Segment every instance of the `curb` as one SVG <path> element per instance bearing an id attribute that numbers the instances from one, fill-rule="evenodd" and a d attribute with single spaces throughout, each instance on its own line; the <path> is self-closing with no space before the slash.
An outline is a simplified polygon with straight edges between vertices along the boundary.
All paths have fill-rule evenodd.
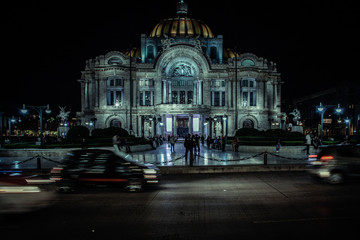
<path id="1" fill-rule="evenodd" d="M 237 165 L 215 166 L 192 166 L 194 167 L 186 166 L 158 166 L 162 175 L 192 174 L 208 174 L 231 173 L 259 172 L 268 172 L 291 171 L 305 171 L 307 165 L 303 164 L 270 164 L 268 165 Z M 27 175 L 31 175 L 50 176 L 50 169 L 40 169 L 42 170 L 34 169 L 11 169 L 15 171 L 21 172 Z"/>
<path id="2" fill-rule="evenodd" d="M 237 165 L 215 166 L 195 166 L 191 167 L 189 166 L 158 166 L 162 175 L 183 174 L 196 174 L 231 173 L 254 172 L 266 172 L 289 171 L 303 171 L 307 168 L 305 164 L 270 164 L 268 165 Z"/>

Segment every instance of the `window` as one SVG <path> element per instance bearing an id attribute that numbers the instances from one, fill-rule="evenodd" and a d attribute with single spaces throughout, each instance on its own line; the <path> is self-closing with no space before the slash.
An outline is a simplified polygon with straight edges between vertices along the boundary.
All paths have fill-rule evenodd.
<path id="1" fill-rule="evenodd" d="M 256 83 L 255 79 L 244 79 L 242 80 L 241 97 L 242 95 L 241 100 L 242 101 L 241 105 L 245 107 L 246 106 L 256 106 Z"/>
<path id="2" fill-rule="evenodd" d="M 180 91 L 180 104 L 185 104 L 185 91 Z"/>
<path id="3" fill-rule="evenodd" d="M 225 92 L 219 91 L 214 91 L 213 90 L 211 98 L 212 96 L 211 103 L 212 101 L 212 106 L 225 106 Z"/>
<path id="4" fill-rule="evenodd" d="M 118 57 L 113 57 L 109 59 L 108 62 L 109 65 L 121 65 L 122 63 L 121 59 Z"/>
<path id="5" fill-rule="evenodd" d="M 217 48 L 213 46 L 213 47 L 210 48 L 210 59 L 213 61 L 211 62 L 216 62 L 217 58 Z"/>
<path id="6" fill-rule="evenodd" d="M 153 59 L 154 57 L 154 48 L 151 44 L 150 46 L 147 46 L 147 55 L 148 59 Z"/>
<path id="7" fill-rule="evenodd" d="M 139 105 L 142 106 L 152 106 L 154 102 L 154 91 L 140 91 L 139 98 Z"/>
<path id="8" fill-rule="evenodd" d="M 123 100 L 124 82 L 123 79 L 117 76 L 112 76 L 108 78 L 107 83 L 107 105 L 110 106 L 115 106 L 117 107 L 122 106 Z"/>
<path id="9" fill-rule="evenodd" d="M 178 102 L 178 92 L 176 91 L 172 91 L 172 102 L 173 104 L 177 104 Z"/>
<path id="10" fill-rule="evenodd" d="M 245 59 L 241 62 L 241 66 L 246 67 L 248 67 L 255 66 L 255 64 L 253 60 L 249 59 Z"/>
<path id="11" fill-rule="evenodd" d="M 187 94 L 187 104 L 192 104 L 193 100 L 193 91 L 188 91 Z"/>

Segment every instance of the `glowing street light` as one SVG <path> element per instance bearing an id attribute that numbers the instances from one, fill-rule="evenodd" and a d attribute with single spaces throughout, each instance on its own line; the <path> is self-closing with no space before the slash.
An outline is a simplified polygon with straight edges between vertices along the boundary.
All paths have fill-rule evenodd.
<path id="1" fill-rule="evenodd" d="M 344 111 L 343 110 L 340 106 L 340 104 L 336 105 L 323 105 L 320 101 L 320 105 L 316 107 L 317 111 L 321 114 L 321 122 L 320 137 L 321 145 L 323 141 L 323 123 L 324 113 L 325 113 L 327 109 L 335 107 L 335 112 L 336 114 L 340 114 Z"/>
<path id="2" fill-rule="evenodd" d="M 40 140 L 41 148 L 43 145 L 43 112 L 45 111 L 46 114 L 50 114 L 51 113 L 51 109 L 49 108 L 49 104 L 46 105 L 48 106 L 27 106 L 24 104 L 23 103 L 23 108 L 19 111 L 23 114 L 27 114 L 29 111 L 29 109 L 33 109 L 34 110 L 39 114 L 40 122 Z"/>

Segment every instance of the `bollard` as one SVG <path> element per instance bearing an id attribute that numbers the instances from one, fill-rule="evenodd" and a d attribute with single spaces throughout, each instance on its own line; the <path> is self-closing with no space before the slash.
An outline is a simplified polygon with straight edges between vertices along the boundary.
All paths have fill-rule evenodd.
<path id="1" fill-rule="evenodd" d="M 41 158 L 39 155 L 37 158 L 37 169 L 40 170 L 41 170 Z"/>
<path id="2" fill-rule="evenodd" d="M 267 165 L 267 152 L 264 152 L 264 165 Z"/>

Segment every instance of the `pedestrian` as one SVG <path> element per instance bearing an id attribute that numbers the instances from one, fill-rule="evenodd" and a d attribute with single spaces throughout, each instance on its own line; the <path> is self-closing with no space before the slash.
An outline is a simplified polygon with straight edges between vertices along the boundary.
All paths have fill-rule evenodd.
<path id="1" fill-rule="evenodd" d="M 204 144 L 205 139 L 203 135 L 202 135 L 200 139 L 201 139 L 201 142 L 203 146 Z"/>
<path id="2" fill-rule="evenodd" d="M 195 140 L 195 147 L 194 145 L 195 151 L 198 151 L 199 154 L 200 152 L 200 138 L 196 133 L 194 138 Z"/>
<path id="3" fill-rule="evenodd" d="M 278 139 L 276 145 L 276 153 L 279 153 L 281 146 L 281 141 L 282 140 Z"/>
<path id="4" fill-rule="evenodd" d="M 119 146 L 120 141 L 119 140 L 119 136 L 117 135 L 115 135 L 112 137 L 113 145 L 115 152 L 119 152 L 120 151 Z"/>
<path id="5" fill-rule="evenodd" d="M 172 136 L 169 138 L 169 140 L 171 147 L 171 151 L 175 152 L 175 145 L 176 139 L 174 135 L 170 135 Z"/>
<path id="6" fill-rule="evenodd" d="M 239 140 L 239 138 L 237 137 L 233 140 L 232 145 L 232 149 L 234 152 L 238 152 Z"/>
<path id="7" fill-rule="evenodd" d="M 222 152 L 225 152 L 226 143 L 227 141 L 227 137 L 225 136 L 226 137 L 222 136 L 221 144 L 222 150 Z"/>
<path id="8" fill-rule="evenodd" d="M 309 154 L 311 143 L 312 141 L 311 136 L 309 132 L 307 132 L 305 138 L 305 143 L 306 149 L 305 147 L 306 153 L 308 156 Z"/>
<path id="9" fill-rule="evenodd" d="M 317 151 L 320 145 L 320 141 L 318 137 L 316 136 L 315 135 L 312 141 L 312 144 L 315 150 Z"/>
<path id="10" fill-rule="evenodd" d="M 207 146 L 209 149 L 210 147 L 211 142 L 211 138 L 209 135 L 206 140 Z"/>
<path id="11" fill-rule="evenodd" d="M 126 153 L 130 153 L 131 152 L 130 147 L 126 138 L 123 138 L 122 142 L 122 146 L 126 147 L 125 148 Z"/>
<path id="12" fill-rule="evenodd" d="M 187 158 L 189 152 L 190 155 L 190 166 L 194 165 L 193 164 L 193 149 L 194 143 L 193 145 L 193 140 L 190 134 L 188 134 L 185 139 L 184 144 L 185 150 L 186 148 L 185 155 L 185 160 L 187 164 Z"/>
<path id="13" fill-rule="evenodd" d="M 85 138 L 83 138 L 82 141 L 81 146 L 82 150 L 84 150 L 88 149 L 88 146 Z"/>

